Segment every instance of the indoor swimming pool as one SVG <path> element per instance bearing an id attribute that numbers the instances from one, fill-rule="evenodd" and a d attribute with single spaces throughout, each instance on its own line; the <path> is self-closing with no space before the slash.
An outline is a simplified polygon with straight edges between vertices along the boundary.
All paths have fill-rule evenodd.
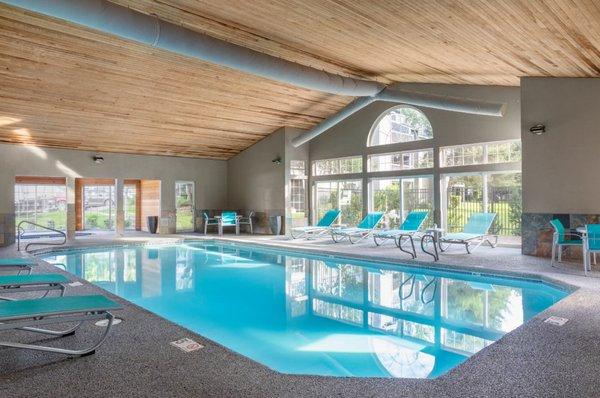
<path id="1" fill-rule="evenodd" d="M 440 376 L 566 296 L 569 292 L 539 281 L 347 259 L 331 256 L 319 256 L 252 245 L 197 241 L 174 245 L 88 248 L 42 254 L 41 258 L 133 303 L 279 372 L 294 374 L 365 377 L 432 378 Z M 119 327 L 127 327 L 126 319 Z"/>

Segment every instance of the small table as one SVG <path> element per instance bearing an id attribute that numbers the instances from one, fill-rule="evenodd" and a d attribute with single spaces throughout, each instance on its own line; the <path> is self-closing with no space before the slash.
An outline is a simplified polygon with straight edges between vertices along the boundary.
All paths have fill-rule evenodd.
<path id="1" fill-rule="evenodd" d="M 430 255 L 434 257 L 434 261 L 439 261 L 439 257 L 438 248 L 439 240 L 444 233 L 444 229 L 436 227 L 434 228 L 429 228 L 425 229 L 424 233 L 421 238 L 421 248 L 423 252 Z M 425 244 L 426 238 L 431 239 L 434 249 L 433 253 L 425 249 Z"/>

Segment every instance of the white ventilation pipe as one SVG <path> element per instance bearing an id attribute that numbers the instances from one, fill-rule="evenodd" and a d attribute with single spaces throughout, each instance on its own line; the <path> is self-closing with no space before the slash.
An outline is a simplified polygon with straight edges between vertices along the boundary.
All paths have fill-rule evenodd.
<path id="1" fill-rule="evenodd" d="M 97 30 L 182 55 L 285 83 L 312 90 L 347 96 L 373 96 L 385 87 L 382 83 L 345 77 L 288 61 L 224 41 L 159 19 L 104 0 L 0 0 L 0 2 Z"/>
<path id="2" fill-rule="evenodd" d="M 292 141 L 294 146 L 300 146 L 374 101 L 389 101 L 451 111 L 490 116 L 502 116 L 506 104 L 490 103 L 452 97 L 417 93 L 388 88 L 378 82 L 345 77 L 302 65 L 223 41 L 104 0 L 0 0 L 0 2 L 124 38 L 175 53 L 277 81 L 311 90 L 315 90 L 338 95 L 360 97 L 344 108 L 337 114 L 327 119 L 311 130 L 297 137 Z"/>
<path id="3" fill-rule="evenodd" d="M 506 103 L 498 103 L 479 101 L 448 96 L 405 91 L 391 88 L 386 88 L 378 94 L 372 97 L 362 97 L 352 102 L 336 114 L 328 118 L 310 130 L 294 138 L 291 142 L 294 147 L 298 147 L 308 142 L 323 133 L 327 130 L 375 101 L 383 101 L 399 103 L 449 111 L 465 113 L 486 116 L 492 116 L 501 117 L 505 114 L 506 107 Z"/>

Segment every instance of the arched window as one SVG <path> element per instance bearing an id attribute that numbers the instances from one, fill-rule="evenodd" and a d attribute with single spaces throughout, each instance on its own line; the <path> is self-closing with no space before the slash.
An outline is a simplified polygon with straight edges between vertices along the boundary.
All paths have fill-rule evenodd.
<path id="1" fill-rule="evenodd" d="M 402 105 L 393 108 L 381 115 L 376 121 L 369 135 L 368 146 L 375 146 L 384 145 L 430 139 L 433 138 L 432 126 L 424 113 L 417 109 L 409 106 Z"/>

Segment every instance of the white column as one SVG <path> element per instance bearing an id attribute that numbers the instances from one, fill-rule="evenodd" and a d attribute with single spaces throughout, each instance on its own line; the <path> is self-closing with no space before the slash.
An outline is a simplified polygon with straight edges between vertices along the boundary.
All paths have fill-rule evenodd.
<path id="1" fill-rule="evenodd" d="M 488 212 L 489 203 L 488 196 L 488 179 L 489 175 L 487 173 L 483 173 L 482 175 L 483 191 L 482 196 L 483 194 L 483 212 L 486 213 Z"/>
<path id="2" fill-rule="evenodd" d="M 71 177 L 66 177 L 66 202 L 67 232 L 67 238 L 69 241 L 75 239 L 76 235 L 76 219 L 75 198 L 76 194 L 75 189 L 75 178 Z"/>
<path id="3" fill-rule="evenodd" d="M 115 179 L 116 213 L 116 234 L 120 236 L 124 235 L 125 228 L 124 217 L 124 179 Z"/>

